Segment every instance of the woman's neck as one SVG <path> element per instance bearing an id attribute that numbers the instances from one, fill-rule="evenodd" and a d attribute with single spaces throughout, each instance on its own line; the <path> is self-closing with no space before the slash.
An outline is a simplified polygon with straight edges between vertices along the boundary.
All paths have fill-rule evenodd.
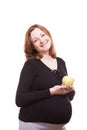
<path id="1" fill-rule="evenodd" d="M 41 59 L 42 62 L 52 70 L 57 70 L 57 62 L 56 58 L 51 57 L 53 56 L 47 55 L 43 55 L 43 57 Z"/>
<path id="2" fill-rule="evenodd" d="M 44 54 L 42 58 L 42 60 L 49 60 L 54 58 L 48 54 Z"/>

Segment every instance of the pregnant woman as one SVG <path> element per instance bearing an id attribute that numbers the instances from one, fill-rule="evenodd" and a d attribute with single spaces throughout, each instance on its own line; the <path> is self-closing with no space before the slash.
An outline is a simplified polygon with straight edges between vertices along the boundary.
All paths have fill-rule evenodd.
<path id="1" fill-rule="evenodd" d="M 62 85 L 62 80 L 63 76 L 68 75 L 66 66 L 65 61 L 61 58 L 56 56 L 56 50 L 55 52 L 53 41 L 50 32 L 44 27 L 40 25 L 36 24 L 30 27 L 27 31 L 25 37 L 24 51 L 26 59 L 26 60 L 21 71 L 20 77 L 16 94 L 16 104 L 19 108 L 20 106 L 19 119 L 19 130 L 63 130 L 65 129 L 64 125 L 69 122 L 72 115 L 72 108 L 71 101 L 75 95 L 75 91 L 72 86 L 67 88 L 65 85 Z"/>

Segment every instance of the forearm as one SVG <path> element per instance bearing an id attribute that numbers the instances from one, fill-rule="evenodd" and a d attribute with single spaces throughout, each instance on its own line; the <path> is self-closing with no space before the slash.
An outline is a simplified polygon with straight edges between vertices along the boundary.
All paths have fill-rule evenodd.
<path id="1" fill-rule="evenodd" d="M 62 95 L 67 94 L 69 97 L 70 99 L 71 94 L 68 93 L 71 93 L 73 91 L 73 87 L 69 87 L 67 88 L 66 86 L 62 85 L 55 85 L 55 86 L 49 89 L 50 90 L 50 94 L 53 95 Z"/>
<path id="2" fill-rule="evenodd" d="M 45 89 L 47 90 L 36 91 L 25 93 L 17 93 L 16 98 L 16 105 L 19 107 L 21 107 L 32 104 L 35 102 L 37 102 L 43 99 L 50 97 L 50 93 L 49 89 Z"/>

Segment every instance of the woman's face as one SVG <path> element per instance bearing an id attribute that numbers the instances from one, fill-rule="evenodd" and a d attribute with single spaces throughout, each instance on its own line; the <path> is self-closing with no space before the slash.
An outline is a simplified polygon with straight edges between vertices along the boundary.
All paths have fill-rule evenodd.
<path id="1" fill-rule="evenodd" d="M 31 33 L 31 40 L 34 47 L 39 53 L 43 54 L 49 52 L 50 46 L 51 48 L 51 40 L 49 36 L 41 30 L 39 28 L 35 28 Z"/>

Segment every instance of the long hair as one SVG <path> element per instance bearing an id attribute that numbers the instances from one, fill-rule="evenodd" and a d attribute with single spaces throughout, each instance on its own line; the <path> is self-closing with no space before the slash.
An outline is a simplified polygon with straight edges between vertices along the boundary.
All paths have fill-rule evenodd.
<path id="1" fill-rule="evenodd" d="M 31 59 L 38 59 L 42 58 L 42 55 L 33 47 L 31 39 L 31 33 L 35 28 L 39 28 L 41 30 L 50 37 L 51 41 L 51 46 L 49 50 L 49 55 L 51 55 L 54 59 L 56 56 L 55 48 L 54 47 L 52 38 L 50 32 L 44 27 L 38 24 L 35 24 L 31 26 L 27 31 L 25 35 L 24 51 L 26 59 L 26 60 Z"/>

